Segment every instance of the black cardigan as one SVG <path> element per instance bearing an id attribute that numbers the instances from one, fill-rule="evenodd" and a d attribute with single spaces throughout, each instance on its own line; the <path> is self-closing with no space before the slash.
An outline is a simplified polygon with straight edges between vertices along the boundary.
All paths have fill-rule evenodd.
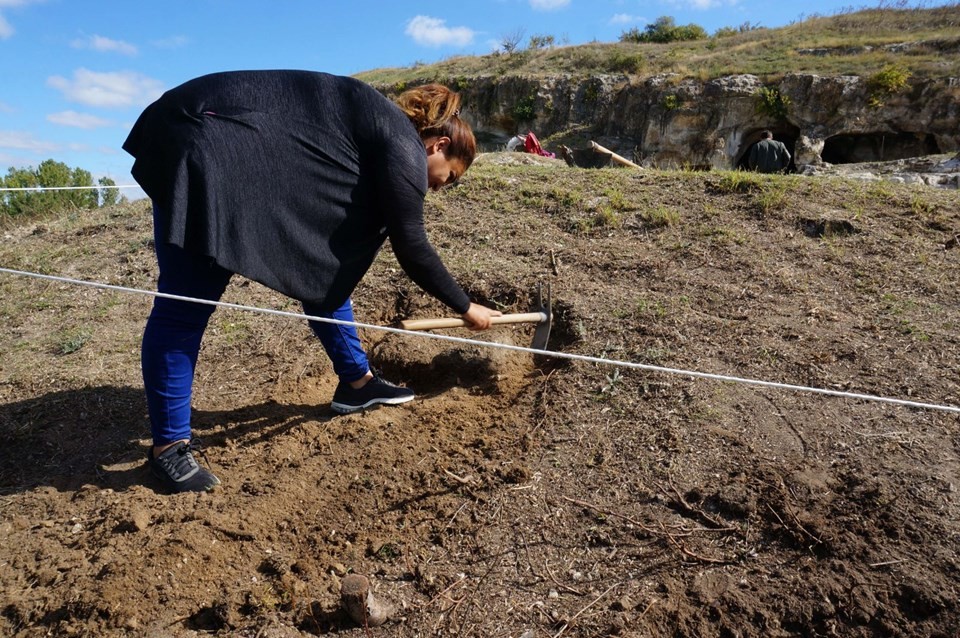
<path id="1" fill-rule="evenodd" d="M 190 252 L 211 257 L 217 264 L 299 300 L 332 310 L 344 303 L 371 264 L 387 236 L 401 266 L 418 285 L 460 314 L 467 310 L 470 300 L 446 269 L 427 239 L 423 222 L 423 203 L 427 188 L 426 150 L 414 126 L 397 106 L 368 85 L 354 79 L 307 71 L 242 71 L 208 75 L 187 82 L 163 94 L 141 114 L 122 147 L 136 159 L 131 172 L 158 209 L 159 237 Z"/>

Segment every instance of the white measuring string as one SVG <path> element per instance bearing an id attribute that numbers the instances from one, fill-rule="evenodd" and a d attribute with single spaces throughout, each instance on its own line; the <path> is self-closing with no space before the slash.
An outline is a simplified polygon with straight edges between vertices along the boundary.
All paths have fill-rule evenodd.
<path id="1" fill-rule="evenodd" d="M 10 274 L 122 292 L 139 294 L 277 316 L 377 330 L 385 332 L 471 345 L 477 345 L 556 358 L 712 380 L 737 383 L 762 387 L 878 402 L 931 410 L 950 412 L 960 414 L 960 407 L 919 402 L 894 398 L 768 381 L 679 369 L 625 361 L 504 344 L 426 332 L 413 331 L 386 326 L 346 321 L 286 311 L 188 297 L 158 292 L 18 270 L 0 267 L 0 272 Z"/>
<path id="2" fill-rule="evenodd" d="M 35 192 L 69 190 L 88 190 L 92 189 L 101 190 L 113 189 L 134 188 L 142 188 L 138 185 L 117 185 L 77 186 L 45 187 L 40 186 L 30 187 L 0 187 L 0 192 L 27 191 Z"/>

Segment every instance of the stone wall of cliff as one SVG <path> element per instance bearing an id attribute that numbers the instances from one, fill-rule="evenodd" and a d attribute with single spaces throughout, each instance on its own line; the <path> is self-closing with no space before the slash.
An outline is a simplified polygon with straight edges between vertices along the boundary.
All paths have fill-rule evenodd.
<path id="1" fill-rule="evenodd" d="M 790 147 L 797 167 L 824 163 L 890 160 L 926 154 L 953 152 L 960 148 L 960 78 L 913 81 L 900 91 L 879 96 L 862 77 L 788 74 L 776 85 L 765 85 L 757 75 L 737 75 L 702 81 L 666 74 L 642 79 L 621 75 L 605 75 L 585 79 L 562 75 L 547 78 L 482 77 L 462 79 L 459 86 L 464 99 L 463 114 L 476 131 L 481 144 L 489 150 L 505 143 L 512 135 L 532 130 L 549 144 L 580 145 L 591 139 L 648 167 L 735 168 L 765 128 Z M 773 107 L 760 108 L 763 95 L 777 97 Z"/>

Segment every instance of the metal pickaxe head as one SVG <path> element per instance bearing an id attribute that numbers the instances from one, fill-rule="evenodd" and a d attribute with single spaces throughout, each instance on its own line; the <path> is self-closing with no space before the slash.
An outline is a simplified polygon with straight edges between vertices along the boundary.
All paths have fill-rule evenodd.
<path id="1" fill-rule="evenodd" d="M 532 349 L 545 350 L 549 339 L 552 323 L 551 291 L 549 281 L 546 285 L 546 295 L 544 298 L 544 286 L 542 282 L 537 284 L 536 299 L 536 306 L 535 311 L 541 313 L 543 317 L 537 324 L 531 346 Z"/>

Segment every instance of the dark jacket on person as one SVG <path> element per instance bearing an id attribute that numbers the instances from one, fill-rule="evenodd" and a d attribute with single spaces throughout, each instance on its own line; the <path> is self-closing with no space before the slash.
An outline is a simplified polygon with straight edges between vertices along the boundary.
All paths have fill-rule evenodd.
<path id="1" fill-rule="evenodd" d="M 750 168 L 762 173 L 773 173 L 785 171 L 791 161 L 791 156 L 785 145 L 779 141 L 771 139 L 763 139 L 754 145 L 750 150 L 748 162 Z"/>
<path id="2" fill-rule="evenodd" d="M 415 127 L 401 109 L 364 82 L 312 71 L 230 71 L 196 78 L 166 92 L 142 113 L 122 147 L 135 158 L 132 174 L 156 206 L 160 238 L 193 253 L 210 257 L 219 265 L 294 298 L 331 310 L 345 303 L 388 236 L 400 265 L 419 286 L 459 313 L 466 312 L 470 300 L 446 269 L 426 237 L 422 209 L 427 188 L 426 150 Z"/>

